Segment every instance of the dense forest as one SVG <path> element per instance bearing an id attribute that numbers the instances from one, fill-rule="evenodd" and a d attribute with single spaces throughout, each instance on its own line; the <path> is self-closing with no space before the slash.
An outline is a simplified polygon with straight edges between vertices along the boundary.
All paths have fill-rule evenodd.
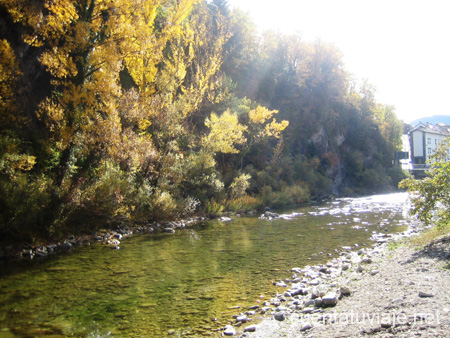
<path id="1" fill-rule="evenodd" d="M 356 83 L 345 68 L 340 52 L 335 46 L 318 41 L 303 41 L 300 35 L 288 35 L 272 32 L 258 33 L 247 15 L 238 10 L 231 10 L 224 0 L 0 0 L 0 234 L 3 239 L 32 241 L 74 233 L 81 233 L 125 222 L 142 223 L 185 217 L 194 213 L 217 215 L 224 211 L 242 211 L 293 204 L 326 197 L 369 193 L 391 189 L 403 178 L 402 170 L 392 166 L 393 154 L 400 147 L 403 124 L 396 118 L 393 107 L 375 102 L 375 89 L 366 82 Z"/>

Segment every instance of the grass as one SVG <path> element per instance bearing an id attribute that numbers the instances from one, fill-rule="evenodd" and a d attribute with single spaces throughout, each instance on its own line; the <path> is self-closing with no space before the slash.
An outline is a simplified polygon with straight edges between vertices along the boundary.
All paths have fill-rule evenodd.
<path id="1" fill-rule="evenodd" d="M 423 232 L 419 235 L 411 238 L 410 237 L 409 244 L 414 247 L 418 250 L 422 249 L 428 244 L 432 241 L 439 238 L 443 236 L 450 235 L 450 226 L 446 226 L 448 227 L 444 227 L 440 228 L 434 227 Z"/>
<path id="2" fill-rule="evenodd" d="M 394 241 L 390 241 L 387 248 L 389 252 L 390 251 L 394 251 L 405 244 L 404 240 L 392 240 Z"/>

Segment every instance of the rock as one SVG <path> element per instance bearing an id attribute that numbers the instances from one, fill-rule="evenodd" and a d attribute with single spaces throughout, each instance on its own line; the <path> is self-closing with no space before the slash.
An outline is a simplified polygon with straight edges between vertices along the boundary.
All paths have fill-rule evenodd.
<path id="1" fill-rule="evenodd" d="M 233 220 L 232 219 L 228 217 L 221 217 L 220 216 L 219 221 L 226 222 Z"/>
<path id="2" fill-rule="evenodd" d="M 285 319 L 285 313 L 283 312 L 279 312 L 274 315 L 274 319 L 278 321 L 284 321 Z"/>
<path id="3" fill-rule="evenodd" d="M 68 242 L 64 242 L 66 243 L 63 243 L 61 247 L 62 249 L 62 250 L 66 251 L 70 251 L 72 248 L 72 244 Z"/>
<path id="4" fill-rule="evenodd" d="M 431 294 L 426 292 L 420 291 L 419 293 L 419 297 L 423 298 L 427 298 L 435 296 Z"/>
<path id="5" fill-rule="evenodd" d="M 48 254 L 46 250 L 47 249 L 41 248 L 37 249 L 36 249 L 35 253 L 36 257 L 46 257 Z"/>
<path id="6" fill-rule="evenodd" d="M 372 259 L 369 257 L 364 257 L 361 261 L 361 263 L 368 264 L 372 263 Z"/>
<path id="7" fill-rule="evenodd" d="M 337 296 L 335 292 L 329 292 L 323 297 L 322 298 L 322 302 L 323 306 L 335 306 L 337 303 Z"/>
<path id="8" fill-rule="evenodd" d="M 347 296 L 351 295 L 351 291 L 348 287 L 344 286 L 342 286 L 339 291 L 340 291 L 340 294 L 344 296 Z"/>
<path id="9" fill-rule="evenodd" d="M 234 336 L 236 334 L 236 330 L 233 326 L 229 325 L 226 325 L 223 334 L 227 336 Z"/>
<path id="10" fill-rule="evenodd" d="M 165 228 L 164 227 L 163 232 L 168 233 L 175 233 L 175 229 L 171 228 Z"/>
<path id="11" fill-rule="evenodd" d="M 323 303 L 322 298 L 316 298 L 314 301 L 314 306 L 317 307 L 321 307 Z"/>
<path id="12" fill-rule="evenodd" d="M 305 302 L 305 307 L 310 307 L 315 305 L 315 300 L 312 299 Z"/>
<path id="13" fill-rule="evenodd" d="M 48 254 L 52 254 L 57 250 L 58 246 L 55 244 L 51 244 L 47 246 L 47 250 Z"/>
<path id="14" fill-rule="evenodd" d="M 29 249 L 24 250 L 22 252 L 22 256 L 25 257 L 32 259 L 34 256 L 33 250 Z"/>
<path id="15" fill-rule="evenodd" d="M 244 328 L 244 332 L 255 332 L 256 330 L 256 326 L 254 325 L 252 325 Z"/>
<path id="16" fill-rule="evenodd" d="M 248 317 L 245 315 L 241 315 L 236 318 L 236 322 L 240 322 L 244 323 L 248 321 Z"/>
<path id="17" fill-rule="evenodd" d="M 369 273 L 373 276 L 379 273 L 379 271 L 377 270 L 373 270 Z"/>
<path id="18" fill-rule="evenodd" d="M 114 246 L 117 246 L 121 243 L 116 239 L 109 239 L 111 240 L 107 240 L 106 243 L 106 244 Z"/>
<path id="19" fill-rule="evenodd" d="M 302 332 L 312 329 L 312 325 L 309 323 L 303 323 L 300 329 L 301 333 Z"/>
<path id="20" fill-rule="evenodd" d="M 320 280 L 319 279 L 315 279 L 308 282 L 309 285 L 314 285 L 312 286 L 318 285 L 320 284 Z"/>
<path id="21" fill-rule="evenodd" d="M 349 269 L 349 264 L 346 263 L 341 265 L 343 266 L 341 267 L 343 271 L 345 271 Z"/>
<path id="22" fill-rule="evenodd" d="M 270 220 L 275 219 L 281 217 L 276 213 L 268 211 L 267 211 L 258 218 L 263 219 Z"/>
<path id="23" fill-rule="evenodd" d="M 359 264 L 356 270 L 356 271 L 360 273 L 364 271 L 364 268 L 360 265 Z"/>

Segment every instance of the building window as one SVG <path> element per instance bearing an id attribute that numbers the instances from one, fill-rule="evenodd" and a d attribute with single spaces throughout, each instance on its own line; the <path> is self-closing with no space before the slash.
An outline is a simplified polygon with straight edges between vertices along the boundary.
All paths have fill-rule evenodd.
<path id="1" fill-rule="evenodd" d="M 436 138 L 435 140 L 435 145 L 439 144 L 438 143 L 438 140 Z"/>
<path id="2" fill-rule="evenodd" d="M 431 154 L 432 153 L 432 149 L 430 148 L 428 148 L 428 154 Z"/>
<path id="3" fill-rule="evenodd" d="M 427 144 L 431 144 L 431 138 L 427 138 Z"/>

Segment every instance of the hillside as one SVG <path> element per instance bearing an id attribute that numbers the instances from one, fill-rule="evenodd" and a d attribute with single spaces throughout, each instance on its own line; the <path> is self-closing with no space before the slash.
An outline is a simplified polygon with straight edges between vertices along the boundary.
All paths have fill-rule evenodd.
<path id="1" fill-rule="evenodd" d="M 239 10 L 232 11 L 223 0 L 208 1 L 186 0 L 173 1 L 111 0 L 105 3 L 90 1 L 88 8 L 75 1 L 37 2 L 0 0 L 0 177 L 0 237 L 32 242 L 41 239 L 88 232 L 129 222 L 143 224 L 188 216 L 192 214 L 217 215 L 224 211 L 245 211 L 301 203 L 326 197 L 380 192 L 394 189 L 404 173 L 392 165 L 394 152 L 400 148 L 402 127 L 393 108 L 376 102 L 373 88 L 369 83 L 354 84 L 347 72 L 340 52 L 335 46 L 318 41 L 303 41 L 300 36 L 269 32 L 257 34 L 252 21 Z"/>
<path id="2" fill-rule="evenodd" d="M 450 115 L 432 115 L 434 116 L 429 116 L 420 118 L 413 121 L 409 123 L 410 125 L 415 126 L 421 122 L 425 123 L 429 123 L 434 124 L 443 123 L 449 125 L 450 125 Z"/>

